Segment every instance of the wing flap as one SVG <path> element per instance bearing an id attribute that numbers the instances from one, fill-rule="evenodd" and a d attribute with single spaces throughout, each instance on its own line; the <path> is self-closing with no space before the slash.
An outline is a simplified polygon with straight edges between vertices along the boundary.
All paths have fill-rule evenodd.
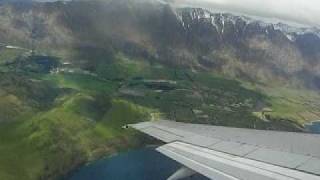
<path id="1" fill-rule="evenodd" d="M 306 172 L 311 174 L 320 175 L 320 136 L 316 135 L 299 133 L 264 131 L 245 129 L 220 127 L 212 126 L 181 123 L 170 121 L 162 121 L 145 122 L 130 126 L 149 135 L 168 143 L 177 142 L 182 142 L 220 152 L 270 164 L 283 167 Z"/>
<path id="2" fill-rule="evenodd" d="M 302 172 L 290 169 L 261 162 L 240 157 L 231 155 L 226 153 L 216 151 L 206 148 L 196 146 L 188 144 L 181 142 L 173 142 L 160 147 L 157 150 L 167 156 L 184 165 L 189 168 L 194 170 L 212 179 L 231 180 L 245 179 L 248 180 L 276 180 L 320 180 L 320 177 Z"/>

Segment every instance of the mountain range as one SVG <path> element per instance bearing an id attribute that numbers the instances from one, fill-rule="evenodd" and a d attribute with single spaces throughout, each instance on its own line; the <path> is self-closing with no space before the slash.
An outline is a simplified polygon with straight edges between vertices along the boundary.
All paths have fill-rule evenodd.
<path id="1" fill-rule="evenodd" d="M 283 23 L 273 24 L 267 23 L 247 17 L 223 13 L 212 13 L 207 10 L 199 8 L 174 8 L 167 4 L 159 4 L 155 1 L 146 2 L 142 1 L 129 1 L 121 0 L 116 2 L 94 1 L 88 2 L 82 1 L 46 3 L 35 3 L 31 6 L 26 3 L 13 3 L 1 6 L 0 22 L 2 23 L 0 41 L 30 48 L 35 42 L 35 48 L 47 53 L 62 53 L 66 48 L 74 50 L 85 48 L 89 48 L 97 50 L 106 48 L 105 43 L 110 48 L 117 49 L 136 56 L 144 56 L 155 61 L 202 70 L 213 70 L 233 78 L 237 78 L 269 84 L 283 84 L 314 89 L 320 89 L 320 53 L 320 30 L 316 28 L 310 28 L 292 27 Z"/>

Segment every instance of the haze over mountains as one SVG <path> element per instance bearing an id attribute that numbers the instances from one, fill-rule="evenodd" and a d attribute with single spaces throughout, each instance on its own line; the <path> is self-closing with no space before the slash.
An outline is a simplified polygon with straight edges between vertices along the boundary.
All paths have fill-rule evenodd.
<path id="1" fill-rule="evenodd" d="M 170 1 L 166 1 L 176 6 L 185 7 L 196 7 L 204 8 L 212 10 L 219 12 L 226 12 L 239 14 L 252 16 L 269 21 L 276 23 L 281 22 L 302 26 L 315 27 L 315 26 L 319 27 L 320 5 L 317 0 L 311 0 L 307 1 L 301 0 L 271 0 L 267 1 L 253 0 L 240 0 L 236 1 L 230 0 L 172 0 Z"/>
<path id="2" fill-rule="evenodd" d="M 4 12 L 1 17 L 2 24 L 1 31 L 6 33 L 2 33 L 1 41 L 31 47 L 32 39 L 30 35 L 32 31 L 38 48 L 50 51 L 54 50 L 61 51 L 66 48 L 74 49 L 85 47 L 105 48 L 104 44 L 138 56 L 142 55 L 153 58 L 153 60 L 198 69 L 214 70 L 233 77 L 257 81 L 264 83 L 273 83 L 297 85 L 315 89 L 319 88 L 320 65 L 319 61 L 320 33 L 319 29 L 313 28 L 297 28 L 282 24 L 269 24 L 243 16 L 237 16 L 230 14 L 214 14 L 204 9 L 198 8 L 173 8 L 167 5 L 158 4 L 154 1 L 147 3 L 127 1 L 123 1 L 106 3 L 97 1 L 98 2 L 72 2 L 65 4 L 59 2 L 47 4 L 38 4 L 33 8 L 29 6 L 24 6 L 19 3 L 0 7 Z"/>

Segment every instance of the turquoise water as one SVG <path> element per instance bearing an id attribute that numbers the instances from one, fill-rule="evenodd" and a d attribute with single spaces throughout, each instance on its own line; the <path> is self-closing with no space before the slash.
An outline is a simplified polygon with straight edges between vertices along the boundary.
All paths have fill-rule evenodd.
<path id="1" fill-rule="evenodd" d="M 307 130 L 313 133 L 317 133 L 320 134 L 320 121 L 316 121 L 316 122 L 311 123 L 313 124 L 306 125 Z"/>
<path id="2" fill-rule="evenodd" d="M 153 149 L 149 148 L 139 150 L 131 151 L 127 153 L 123 153 L 113 157 L 99 160 L 89 165 L 85 166 L 81 168 L 77 171 L 72 174 L 67 180 L 165 180 L 178 169 L 181 168 L 179 164 L 163 155 Z M 207 180 L 207 178 L 198 175 L 188 180 Z"/>

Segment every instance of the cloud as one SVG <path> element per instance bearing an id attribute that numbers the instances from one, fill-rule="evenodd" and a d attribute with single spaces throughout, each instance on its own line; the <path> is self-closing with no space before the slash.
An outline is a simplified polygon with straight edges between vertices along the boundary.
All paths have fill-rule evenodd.
<path id="1" fill-rule="evenodd" d="M 171 0 L 175 4 L 179 6 L 185 6 L 204 7 L 210 9 L 243 14 L 265 18 L 277 20 L 310 26 L 315 26 L 320 27 L 320 0 Z"/>

